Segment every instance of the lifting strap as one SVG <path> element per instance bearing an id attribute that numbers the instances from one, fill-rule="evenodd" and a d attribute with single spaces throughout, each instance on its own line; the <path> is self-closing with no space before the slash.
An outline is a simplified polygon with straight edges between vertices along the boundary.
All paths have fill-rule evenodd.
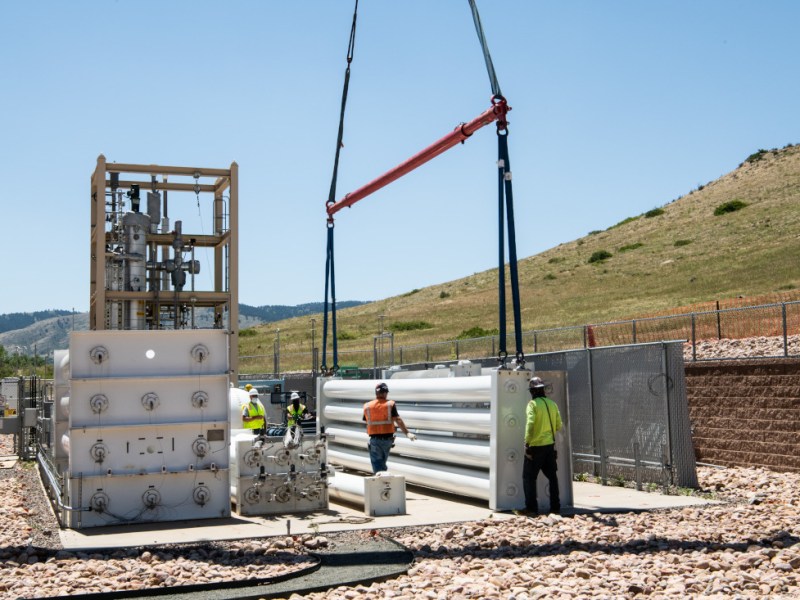
<path id="1" fill-rule="evenodd" d="M 321 369 L 324 375 L 333 375 L 339 370 L 336 319 L 335 280 L 334 257 L 334 222 L 331 214 L 327 220 L 327 236 L 325 293 L 322 344 L 322 360 Z M 351 71 L 350 66 L 353 60 L 355 40 L 358 4 L 358 0 L 355 0 L 355 4 L 347 53 L 347 61 L 341 103 L 339 124 L 332 178 L 326 208 L 330 207 L 335 203 L 336 189 L 340 152 L 342 145 L 344 126 L 344 119 Z M 330 297 L 331 302 L 332 364 L 329 372 L 327 365 L 328 301 Z"/>
<path id="2" fill-rule="evenodd" d="M 507 360 L 506 319 L 505 250 L 504 240 L 506 225 L 508 233 L 510 279 L 514 322 L 516 353 L 515 357 L 518 368 L 524 368 L 525 362 L 522 342 L 521 313 L 518 278 L 516 246 L 513 206 L 512 181 L 507 139 L 508 133 L 508 123 L 504 118 L 497 121 L 498 150 L 498 207 L 499 249 L 498 285 L 499 323 L 499 348 L 498 359 L 503 367 Z M 494 104 L 506 103 L 502 95 L 484 33 L 475 0 L 469 0 L 475 26 L 484 57 L 492 89 Z"/>

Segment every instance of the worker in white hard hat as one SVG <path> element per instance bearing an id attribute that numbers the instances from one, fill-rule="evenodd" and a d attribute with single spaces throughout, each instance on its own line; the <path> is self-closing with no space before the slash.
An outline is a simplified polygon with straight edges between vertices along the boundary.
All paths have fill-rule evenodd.
<path id="1" fill-rule="evenodd" d="M 300 421 L 310 416 L 306 406 L 300 402 L 301 398 L 299 392 L 293 391 L 290 396 L 290 402 L 287 408 L 287 426 L 291 427 Z"/>
<path id="2" fill-rule="evenodd" d="M 265 426 L 265 416 L 266 412 L 264 407 L 259 398 L 259 393 L 257 389 L 253 387 L 249 392 L 249 401 L 242 409 L 242 417 L 244 428 L 249 429 L 263 429 Z"/>

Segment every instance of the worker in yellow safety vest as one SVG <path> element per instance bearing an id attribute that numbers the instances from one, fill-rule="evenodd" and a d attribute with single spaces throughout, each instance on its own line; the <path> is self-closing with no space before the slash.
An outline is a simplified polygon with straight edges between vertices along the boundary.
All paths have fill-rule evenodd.
<path id="1" fill-rule="evenodd" d="M 309 413 L 305 405 L 300 403 L 300 396 L 298 392 L 291 392 L 290 399 L 291 402 L 287 408 L 287 426 L 291 427 L 300 421 L 308 417 Z"/>
<path id="2" fill-rule="evenodd" d="M 368 446 L 373 473 L 376 473 L 387 470 L 387 462 L 390 450 L 394 444 L 395 425 L 399 427 L 411 442 L 417 439 L 416 435 L 409 432 L 398 412 L 394 401 L 388 400 L 388 386 L 382 382 L 375 387 L 376 399 L 364 404 L 363 411 L 363 419 L 366 423 L 369 440 Z"/>
<path id="3" fill-rule="evenodd" d="M 244 428 L 249 429 L 261 429 L 265 427 L 265 409 L 259 398 L 259 394 L 256 388 L 252 388 L 249 392 L 249 403 L 244 406 L 242 410 L 242 417 Z"/>

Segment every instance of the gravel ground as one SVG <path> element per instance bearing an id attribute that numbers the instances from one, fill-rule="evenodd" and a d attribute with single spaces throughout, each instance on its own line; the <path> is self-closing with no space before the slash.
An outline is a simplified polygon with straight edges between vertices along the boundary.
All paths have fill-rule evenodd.
<path id="1" fill-rule="evenodd" d="M 429 599 L 496 598 L 522 600 L 529 598 L 674 598 L 678 597 L 755 598 L 800 598 L 800 474 L 783 474 L 757 469 L 698 469 L 703 492 L 725 502 L 721 504 L 637 514 L 559 516 L 494 520 L 382 531 L 413 551 L 416 560 L 409 573 L 386 582 L 309 594 L 310 599 L 399 598 Z M 67 552 L 60 548 L 57 524 L 31 464 L 20 464 L 0 472 L 0 598 L 59 595 L 276 576 L 315 564 L 308 550 L 335 546 L 340 541 L 370 534 L 365 531 L 319 537 L 281 537 L 226 543 L 138 548 L 96 553 Z M 10 454 L 9 436 L 0 436 L 0 455 Z"/>
<path id="2" fill-rule="evenodd" d="M 537 598 L 800 598 L 800 474 L 753 469 L 697 469 L 702 492 L 724 503 L 699 507 L 633 514 L 524 517 L 381 531 L 414 551 L 415 562 L 407 575 L 368 586 L 344 587 L 304 596 L 313 600 L 371 598 L 458 600 L 464 598 L 518 600 Z M 134 548 L 100 553 L 67 552 L 61 548 L 57 523 L 32 464 L 17 463 L 12 469 L 0 469 L 0 599 L 23 598 L 272 577 L 301 570 L 316 563 L 308 552 L 370 536 L 370 532 L 352 532 L 323 536 L 281 537 L 225 543 Z M 734 357 L 755 352 L 774 353 L 779 337 L 701 343 L 697 358 Z M 11 436 L 0 435 L 0 456 L 12 454 Z M 800 336 L 792 337 L 792 348 L 800 343 Z"/>

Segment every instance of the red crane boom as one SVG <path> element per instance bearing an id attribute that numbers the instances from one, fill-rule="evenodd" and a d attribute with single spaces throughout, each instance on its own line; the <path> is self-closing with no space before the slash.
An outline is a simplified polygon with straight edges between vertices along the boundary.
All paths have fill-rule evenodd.
<path id="1" fill-rule="evenodd" d="M 497 120 L 499 130 L 504 130 L 507 125 L 506 116 L 510 108 L 503 96 L 495 96 L 492 100 L 493 106 L 468 123 L 460 125 L 453 131 L 418 153 L 372 181 L 352 192 L 347 194 L 337 202 L 329 203 L 327 207 L 328 220 L 332 223 L 333 215 L 343 208 L 351 206 L 357 202 L 422 165 L 456 145 L 464 141 L 476 131 Z"/>

